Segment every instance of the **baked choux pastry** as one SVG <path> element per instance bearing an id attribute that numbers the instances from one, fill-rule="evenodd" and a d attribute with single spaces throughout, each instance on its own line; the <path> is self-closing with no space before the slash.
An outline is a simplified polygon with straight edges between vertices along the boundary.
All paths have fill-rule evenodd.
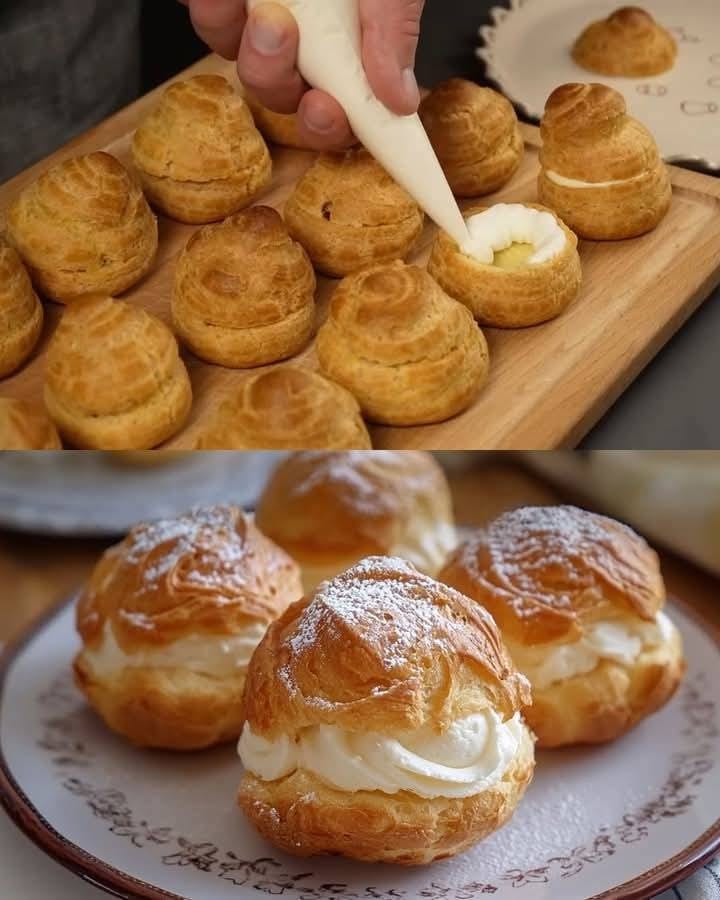
<path id="1" fill-rule="evenodd" d="M 233 506 L 216 506 L 134 528 L 124 541 L 104 553 L 79 599 L 76 625 L 83 645 L 74 662 L 75 682 L 109 727 L 139 746 L 181 750 L 199 749 L 239 737 L 242 726 L 241 698 L 248 662 L 271 621 L 302 595 L 297 565 L 254 526 L 251 518 Z"/>
<path id="2" fill-rule="evenodd" d="M 511 103 L 499 93 L 460 78 L 451 78 L 438 86 L 421 102 L 419 114 L 454 194 L 461 197 L 476 197 L 486 195 L 498 190 L 506 184 L 518 170 L 524 154 L 524 145 L 515 111 Z"/>
<path id="3" fill-rule="evenodd" d="M 464 304 L 481 324 L 504 328 L 517 328 L 535 325 L 559 316 L 577 296 L 582 282 L 582 272 L 577 238 L 552 211 L 536 205 L 498 204 L 489 208 L 475 207 L 464 212 L 471 238 L 467 245 L 461 247 L 446 233 L 438 232 L 428 265 L 428 272 L 450 296 Z"/>
<path id="4" fill-rule="evenodd" d="M 187 80 L 176 82 L 166 89 L 157 105 L 136 131 L 132 146 L 133 158 L 141 178 L 145 192 L 153 205 L 171 218 L 190 224 L 202 224 L 220 220 L 245 207 L 270 183 L 272 171 L 272 162 L 267 148 L 255 125 L 247 104 L 224 77 L 217 75 L 198 75 Z"/>
<path id="5" fill-rule="evenodd" d="M 343 385 L 355 395 L 366 417 L 375 422 L 398 426 L 427 424 L 446 420 L 466 409 L 474 400 L 487 379 L 489 367 L 487 343 L 466 307 L 451 299 L 423 269 L 396 262 L 373 266 L 348 277 L 340 284 L 333 295 L 327 321 L 319 330 L 316 347 L 321 369 L 330 379 Z"/>
<path id="6" fill-rule="evenodd" d="M 666 597 L 657 555 L 634 531 L 614 520 L 572 507 L 526 507 L 505 514 L 463 543 L 438 577 L 484 606 L 493 615 L 516 666 L 531 682 L 533 701 L 525 716 L 541 747 L 602 743 L 617 738 L 668 701 L 682 679 L 685 668 L 680 633 L 662 610 Z"/>
<path id="7" fill-rule="evenodd" d="M 0 237 L 0 378 L 7 376 L 20 367 L 27 359 L 35 348 L 41 334 L 44 318 L 42 305 L 34 291 L 29 277 L 16 251 Z"/>
<path id="8" fill-rule="evenodd" d="M 64 304 L 80 296 L 97 293 L 113 296 L 122 293 L 142 279 L 152 267 L 158 245 L 157 223 L 141 190 L 118 160 L 103 151 L 71 159 L 54 166 L 23 190 L 10 207 L 7 214 L 7 238 L 20 254 L 37 289 L 48 298 Z"/>
<path id="9" fill-rule="evenodd" d="M 619 92 L 600 84 L 568 84 L 557 89 L 548 100 L 541 126 L 543 145 L 540 155 L 541 169 L 538 185 L 540 202 L 554 210 L 567 225 L 581 237 L 592 240 L 618 240 L 636 237 L 653 230 L 668 212 L 673 197 L 668 168 L 661 158 L 654 138 L 642 124 L 627 114 L 626 101 Z"/>
<path id="10" fill-rule="evenodd" d="M 308 342 L 314 329 L 316 275 L 304 249 L 290 237 L 279 213 L 270 207 L 256 206 L 230 217 L 222 223 L 206 226 L 191 237 L 177 264 L 172 309 L 175 332 L 195 354 L 208 362 L 232 368 L 254 367 L 278 361 L 297 354 Z"/>
<path id="11" fill-rule="evenodd" d="M 296 149 L 310 149 L 299 133 L 297 114 L 287 114 L 277 113 L 260 104 L 252 95 L 246 93 L 245 98 L 253 117 L 256 126 L 266 140 L 276 145 Z"/>
<path id="12" fill-rule="evenodd" d="M 285 206 L 284 215 L 290 234 L 304 246 L 317 270 L 331 276 L 344 276 L 372 264 L 406 257 L 423 230 L 424 215 L 409 194 L 394 181 L 365 149 L 356 149 L 336 154 L 321 154 L 299 181 Z"/>
<path id="13" fill-rule="evenodd" d="M 245 721 L 238 748 L 245 771 L 239 788 L 239 804 L 261 835 L 293 855 L 338 854 L 365 861 L 417 865 L 456 855 L 500 828 L 510 818 L 531 779 L 534 767 L 533 737 L 519 714 L 530 699 L 527 681 L 515 671 L 491 617 L 481 607 L 397 558 L 371 557 L 320 586 L 315 595 L 291 606 L 271 627 L 248 667 L 244 704 Z"/>
<path id="14" fill-rule="evenodd" d="M 357 401 L 348 391 L 307 368 L 291 365 L 282 365 L 250 376 L 242 385 L 221 403 L 212 421 L 197 440 L 196 450 L 281 449 L 371 449 L 371 441 Z"/>
<path id="15" fill-rule="evenodd" d="M 0 397 L 0 450 L 61 450 L 62 446 L 56 429 L 43 410 L 29 403 L 14 398 Z"/>
<path id="16" fill-rule="evenodd" d="M 158 445 L 178 432 L 189 414 L 192 398 L 188 373 L 179 356 L 177 342 L 167 325 L 138 306 L 101 297 L 80 300 L 67 309 L 49 344 L 46 356 L 45 402 L 50 415 L 64 437 L 78 449 L 125 450 L 146 450 Z"/>
<path id="17" fill-rule="evenodd" d="M 587 70 L 606 76 L 631 77 L 645 77 L 659 75 L 673 68 L 678 54 L 677 44 L 672 34 L 656 21 L 649 12 L 641 8 L 631 6 L 618 9 L 605 19 L 594 22 L 585 29 L 574 45 L 572 55 L 576 63 Z"/>
<path id="18" fill-rule="evenodd" d="M 259 500 L 256 514 L 259 527 L 300 564 L 306 594 L 314 590 L 320 582 L 337 574 L 369 555 L 397 556 L 412 562 L 421 572 L 435 577 L 457 544 L 450 490 L 443 470 L 430 454 L 417 451 L 378 451 L 366 452 L 305 452 L 293 454 L 281 462 L 269 480 Z"/>

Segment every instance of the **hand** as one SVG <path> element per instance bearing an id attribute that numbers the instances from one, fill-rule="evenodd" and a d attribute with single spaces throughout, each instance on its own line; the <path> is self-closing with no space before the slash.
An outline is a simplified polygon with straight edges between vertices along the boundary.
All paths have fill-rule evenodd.
<path id="1" fill-rule="evenodd" d="M 330 95 L 307 86 L 297 70 L 298 31 L 294 17 L 283 5 L 271 2 L 262 3 L 248 17 L 245 0 L 179 0 L 189 7 L 192 22 L 200 37 L 216 52 L 229 59 L 237 59 L 239 77 L 263 105 L 279 113 L 298 113 L 298 127 L 305 141 L 318 150 L 338 149 L 353 143 L 350 126 L 341 107 Z M 367 76 L 376 95 L 390 110 L 403 115 L 415 112 L 420 101 L 414 73 L 414 64 L 424 0 L 358 0 L 362 33 L 362 54 Z"/>

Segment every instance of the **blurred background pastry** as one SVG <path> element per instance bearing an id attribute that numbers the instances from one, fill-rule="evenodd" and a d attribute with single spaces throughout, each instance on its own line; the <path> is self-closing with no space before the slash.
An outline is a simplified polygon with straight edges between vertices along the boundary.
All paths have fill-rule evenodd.
<path id="1" fill-rule="evenodd" d="M 285 205 L 284 216 L 291 235 L 304 246 L 316 268 L 327 275 L 343 276 L 373 263 L 405 257 L 422 232 L 424 216 L 415 202 L 363 148 L 336 154 L 321 154 L 300 179 Z"/>
<path id="2" fill-rule="evenodd" d="M 303 140 L 298 129 L 298 114 L 284 114 L 275 112 L 264 106 L 248 92 L 245 92 L 245 99 L 251 111 L 256 126 L 266 140 L 278 146 L 300 149 L 308 149 L 307 145 Z"/>
<path id="3" fill-rule="evenodd" d="M 264 365 L 295 355 L 306 345 L 312 334 L 315 315 L 314 295 L 316 284 L 314 270 L 302 246 L 291 239 L 279 213 L 270 207 L 255 206 L 231 217 L 221 223 L 207 226 L 193 235 L 177 263 L 172 308 L 175 330 L 183 342 L 197 355 L 208 362 L 236 368 Z"/>
<path id="4" fill-rule="evenodd" d="M 0 397 L 0 450 L 60 450 L 62 447 L 58 433 L 44 409 L 36 405 L 12 398 Z"/>
<path id="5" fill-rule="evenodd" d="M 318 333 L 316 348 L 322 371 L 331 379 L 343 385 L 355 395 L 366 417 L 375 422 L 398 426 L 427 424 L 448 419 L 467 408 L 474 400 L 487 379 L 489 367 L 487 343 L 468 310 L 448 296 L 425 270 L 396 261 L 367 268 L 343 280 L 333 295 L 327 320 Z"/>
<path id="6" fill-rule="evenodd" d="M 269 623 L 302 594 L 297 565 L 254 526 L 252 519 L 234 506 L 200 508 L 186 515 L 135 527 L 123 542 L 105 552 L 78 601 L 77 626 L 83 645 L 74 662 L 76 683 L 110 728 L 141 746 L 183 750 L 198 749 L 238 737 L 242 724 L 241 698 L 247 664 Z"/>
<path id="7" fill-rule="evenodd" d="M 226 78 L 218 75 L 199 75 L 187 80 L 175 82 L 166 89 L 156 107 L 141 124 L 133 138 L 133 158 L 147 196 L 156 208 L 176 220 L 192 224 L 201 224 L 220 220 L 248 205 L 271 182 L 272 162 L 263 138 L 257 130 L 247 104 Z"/>
<path id="8" fill-rule="evenodd" d="M 468 307 L 479 323 L 496 327 L 513 328 L 535 325 L 559 316 L 577 296 L 582 282 L 582 272 L 576 235 L 551 211 L 541 206 L 516 204 L 498 204 L 490 208 L 472 207 L 464 212 L 472 240 L 466 247 L 461 247 L 446 233 L 438 232 L 428 265 L 428 271 L 448 294 Z"/>
<path id="9" fill-rule="evenodd" d="M 653 136 L 640 122 L 628 115 L 626 101 L 618 91 L 600 84 L 566 84 L 555 90 L 548 100 L 541 126 L 543 144 L 540 156 L 541 168 L 538 184 L 540 202 L 552 209 L 581 237 L 593 240 L 618 240 L 636 237 L 655 229 L 671 207 L 672 193 L 669 171 L 661 158 Z"/>
<path id="10" fill-rule="evenodd" d="M 438 577 L 486 607 L 496 620 L 514 662 L 531 683 L 533 702 L 525 715 L 542 748 L 602 742 L 614 740 L 667 702 L 679 685 L 685 670 L 680 633 L 662 609 L 667 598 L 657 556 L 642 538 L 620 522 L 570 506 L 520 508 L 503 515 L 464 541 Z"/>
<path id="11" fill-rule="evenodd" d="M 145 450 L 156 446 L 180 430 L 190 411 L 192 396 L 188 372 L 180 358 L 176 340 L 166 324 L 139 307 L 102 297 L 80 300 L 66 310 L 49 344 L 46 359 L 45 401 L 50 415 L 66 440 L 79 449 Z"/>
<path id="12" fill-rule="evenodd" d="M 113 296 L 122 293 L 145 276 L 152 266 L 158 247 L 157 223 L 140 188 L 117 159 L 105 152 L 96 152 L 89 155 L 70 159 L 49 169 L 23 190 L 9 208 L 7 216 L 7 238 L 23 258 L 36 288 L 47 298 L 64 303 L 83 295 L 101 293 Z"/>
<path id="13" fill-rule="evenodd" d="M 0 234 L 0 378 L 7 376 L 21 366 L 31 354 L 39 339 L 43 324 L 43 308 L 33 289 L 29 276 L 16 251 L 6 243 Z"/>
<path id="14" fill-rule="evenodd" d="M 335 853 L 366 861 L 424 864 L 462 852 L 503 825 L 513 813 L 531 779 L 534 767 L 533 737 L 519 714 L 530 698 L 526 680 L 515 671 L 492 620 L 482 608 L 398 559 L 371 557 L 323 585 L 313 597 L 291 607 L 271 628 L 250 662 L 244 698 L 245 721 L 238 750 L 245 769 L 239 792 L 239 805 L 262 835 L 285 851 L 300 856 Z"/>
<path id="15" fill-rule="evenodd" d="M 419 110 L 421 119 L 453 192 L 459 197 L 478 197 L 497 191 L 506 184 L 518 170 L 524 154 L 524 145 L 515 111 L 511 103 L 499 93 L 461 78 L 452 78 L 438 85 L 422 102 Z"/>
<path id="16" fill-rule="evenodd" d="M 573 46 L 572 53 L 574 61 L 587 70 L 607 76 L 628 77 L 641 77 L 656 76 L 673 69 L 679 48 L 672 34 L 653 18 L 649 12 L 641 8 L 630 6 L 615 10 L 609 17 L 592 23 L 584 30 Z"/>
<path id="17" fill-rule="evenodd" d="M 223 400 L 196 443 L 196 450 L 259 449 L 371 449 L 371 441 L 357 402 L 351 393 L 308 368 L 288 364 L 252 375 Z"/>
<path id="18" fill-rule="evenodd" d="M 322 581 L 335 575 L 366 556 L 376 554 L 401 557 L 410 561 L 422 572 L 435 576 L 457 543 L 450 492 L 444 472 L 430 454 L 416 451 L 368 451 L 362 452 L 299 452 L 282 461 L 269 479 L 259 500 L 256 514 L 259 527 L 300 563 L 305 591 L 309 593 Z"/>

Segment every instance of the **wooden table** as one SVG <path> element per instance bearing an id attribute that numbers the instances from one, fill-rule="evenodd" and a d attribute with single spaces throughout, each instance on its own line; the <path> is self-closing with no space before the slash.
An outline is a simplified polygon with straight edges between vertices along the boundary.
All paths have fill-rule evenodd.
<path id="1" fill-rule="evenodd" d="M 68 594 L 83 581 L 108 542 L 93 540 L 61 539 L 14 534 L 0 531 L 0 583 L 2 590 L 0 604 L 0 642 L 12 639 L 35 617 Z M 540 479 L 514 464 L 494 461 L 476 469 L 451 475 L 457 518 L 463 525 L 479 525 L 506 509 L 525 503 L 552 503 L 564 498 Z M 667 552 L 661 552 L 662 564 L 669 592 L 684 598 L 720 627 L 720 581 Z"/>

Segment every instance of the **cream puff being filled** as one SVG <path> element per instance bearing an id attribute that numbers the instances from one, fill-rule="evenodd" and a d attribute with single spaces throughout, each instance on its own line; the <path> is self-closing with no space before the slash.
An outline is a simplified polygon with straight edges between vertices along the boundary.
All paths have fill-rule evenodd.
<path id="1" fill-rule="evenodd" d="M 310 592 L 323 580 L 339 573 L 365 556 L 377 554 L 397 556 L 407 559 L 425 574 L 436 575 L 457 543 L 449 487 L 442 469 L 430 454 L 413 451 L 359 451 L 308 451 L 292 454 L 279 465 L 268 482 L 258 504 L 257 521 L 260 528 L 301 565 L 305 591 Z"/>
<path id="2" fill-rule="evenodd" d="M 438 577 L 484 606 L 495 618 L 514 662 L 532 685 L 533 702 L 526 715 L 541 747 L 599 743 L 615 739 L 668 702 L 681 681 L 685 668 L 680 633 L 663 610 L 666 594 L 657 556 L 643 539 L 626 526 L 608 518 L 569 506 L 521 508 L 503 515 L 461 545 Z"/>
<path id="3" fill-rule="evenodd" d="M 534 763 L 533 738 L 520 713 L 529 700 L 528 682 L 514 669 L 490 615 L 478 605 L 397 558 L 371 557 L 322 585 L 313 596 L 293 605 L 271 628 L 249 665 L 244 702 L 245 722 L 238 749 L 245 771 L 239 790 L 239 805 L 260 833 L 283 850 L 294 855 L 341 854 L 355 859 L 412 865 L 457 855 L 501 827 L 512 815 L 533 775 Z"/>
<path id="4" fill-rule="evenodd" d="M 247 666 L 269 623 L 302 595 L 298 566 L 256 528 L 251 518 L 233 506 L 217 506 L 135 527 L 125 539 L 104 553 L 77 604 L 77 626 L 83 645 L 74 662 L 76 683 L 109 727 L 139 746 L 181 750 L 200 749 L 238 737 L 242 723 L 240 704 Z"/>

